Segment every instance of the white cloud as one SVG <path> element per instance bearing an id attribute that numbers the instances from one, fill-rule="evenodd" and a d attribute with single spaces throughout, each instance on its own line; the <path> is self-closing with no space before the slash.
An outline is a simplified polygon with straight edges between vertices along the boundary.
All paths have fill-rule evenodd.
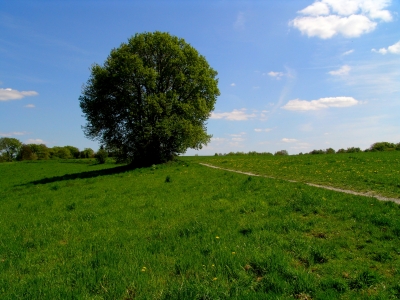
<path id="1" fill-rule="evenodd" d="M 269 71 L 271 72 L 267 73 L 268 75 L 277 79 L 281 79 L 285 74 L 282 72 L 277 72 Z"/>
<path id="2" fill-rule="evenodd" d="M 215 137 L 217 138 L 212 137 L 211 140 L 211 142 L 222 143 L 220 142 L 225 142 L 228 140 L 225 138 L 221 138 Z"/>
<path id="3" fill-rule="evenodd" d="M 317 0 L 312 4 L 297 13 L 304 15 L 290 21 L 289 25 L 294 27 L 300 30 L 302 34 L 305 34 L 310 37 L 318 37 L 324 39 L 329 39 L 336 35 L 341 35 L 348 38 L 357 37 L 370 32 L 376 28 L 377 24 L 376 20 L 387 22 L 392 21 L 392 16 L 390 11 L 384 9 L 391 4 L 391 0 Z"/>
<path id="4" fill-rule="evenodd" d="M 19 136 L 27 134 L 27 132 L 11 132 L 9 133 L 0 133 L 0 136 L 3 137 Z"/>
<path id="5" fill-rule="evenodd" d="M 335 76 L 339 76 L 348 75 L 349 71 L 350 73 L 351 67 L 347 65 L 345 65 L 340 68 L 340 69 L 333 71 L 327 72 L 331 75 Z"/>
<path id="6" fill-rule="evenodd" d="M 296 100 L 291 100 L 284 106 L 281 108 L 288 110 L 297 111 L 301 111 L 318 110 L 331 107 L 335 107 L 340 108 L 353 106 L 358 104 L 361 102 L 351 97 L 328 97 L 326 98 L 321 98 L 317 100 L 308 101 L 304 100 L 294 99 Z"/>
<path id="7" fill-rule="evenodd" d="M 231 83 L 231 84 L 229 85 L 233 87 L 237 85 L 235 83 Z"/>
<path id="8" fill-rule="evenodd" d="M 35 108 L 35 105 L 33 104 L 28 104 L 23 107 L 27 108 Z"/>
<path id="9" fill-rule="evenodd" d="M 342 54 L 344 56 L 348 55 L 354 52 L 354 49 L 347 51 Z"/>
<path id="10" fill-rule="evenodd" d="M 244 138 L 236 137 L 231 139 L 233 140 L 232 141 L 236 142 L 240 142 L 246 140 Z"/>
<path id="11" fill-rule="evenodd" d="M 287 143 L 292 143 L 297 142 L 297 139 L 294 139 L 284 138 L 280 141 Z"/>
<path id="12" fill-rule="evenodd" d="M 35 91 L 19 91 L 8 88 L 4 89 L 0 88 L 0 101 L 5 101 L 21 99 L 28 96 L 35 96 L 39 94 Z"/>
<path id="13" fill-rule="evenodd" d="M 330 12 L 330 10 L 327 4 L 322 2 L 314 2 L 313 4 L 298 12 L 305 15 L 317 16 L 320 15 L 328 15 Z"/>
<path id="14" fill-rule="evenodd" d="M 246 114 L 246 109 L 243 109 L 239 110 L 235 109 L 231 112 L 216 113 L 212 112 L 211 115 L 210 119 L 223 119 L 231 121 L 245 121 L 252 118 L 256 117 L 256 114 Z"/>
<path id="15" fill-rule="evenodd" d="M 243 137 L 241 136 L 246 135 L 246 132 L 242 132 L 238 134 L 231 134 L 228 136 L 235 137 Z"/>
<path id="16" fill-rule="evenodd" d="M 239 12 L 237 16 L 236 20 L 234 24 L 234 28 L 236 29 L 243 30 L 245 28 L 245 24 L 246 20 L 245 16 L 243 12 Z"/>
<path id="17" fill-rule="evenodd" d="M 387 48 L 382 48 L 378 50 L 374 49 L 370 50 L 373 52 L 380 53 L 384 55 L 388 53 L 388 52 L 394 54 L 400 54 L 400 41 L 396 43 L 395 44 L 390 46 L 386 49 Z"/>
<path id="18" fill-rule="evenodd" d="M 261 128 L 257 128 L 253 130 L 256 132 L 269 132 L 273 130 L 271 128 L 259 129 Z"/>
<path id="19" fill-rule="evenodd" d="M 25 141 L 25 144 L 46 144 L 44 143 L 46 142 L 41 139 L 29 139 Z"/>

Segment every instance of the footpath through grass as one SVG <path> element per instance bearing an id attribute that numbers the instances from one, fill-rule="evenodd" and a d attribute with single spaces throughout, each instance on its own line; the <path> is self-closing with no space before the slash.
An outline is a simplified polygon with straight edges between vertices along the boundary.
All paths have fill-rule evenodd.
<path id="1" fill-rule="evenodd" d="M 110 164 L 101 166 L 88 163 L 53 161 L 0 164 L 0 299 L 351 299 L 394 299 L 400 295 L 400 210 L 397 204 L 310 187 L 302 184 L 238 174 L 207 168 L 197 164 L 194 158 L 185 158 L 179 162 L 148 168 L 130 170 Z"/>
<path id="2" fill-rule="evenodd" d="M 393 151 L 391 152 L 379 152 L 318 155 L 286 156 L 227 156 L 205 157 L 195 157 L 199 161 L 209 163 L 224 168 L 250 172 L 261 175 L 271 176 L 276 178 L 287 179 L 324 185 L 361 192 L 368 192 L 394 198 L 400 198 L 400 151 Z"/>

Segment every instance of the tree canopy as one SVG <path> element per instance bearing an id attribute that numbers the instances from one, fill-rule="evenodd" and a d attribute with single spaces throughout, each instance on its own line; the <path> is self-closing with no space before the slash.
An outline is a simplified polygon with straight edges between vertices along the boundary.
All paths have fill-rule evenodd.
<path id="1" fill-rule="evenodd" d="M 209 141 L 211 136 L 206 133 L 206 123 L 219 95 L 217 72 L 210 67 L 204 56 L 182 39 L 163 32 L 137 34 L 129 39 L 127 43 L 122 43 L 119 48 L 113 49 L 103 65 L 94 64 L 91 69 L 91 75 L 80 96 L 80 106 L 86 118 L 87 123 L 83 128 L 86 136 L 93 140 L 97 140 L 108 149 L 116 153 L 119 159 L 128 161 L 136 165 L 146 165 L 167 161 L 190 148 L 199 149 Z"/>
<path id="2" fill-rule="evenodd" d="M 0 154 L 5 156 L 3 157 L 5 157 L 7 161 L 11 161 L 16 158 L 17 155 L 22 145 L 22 143 L 17 139 L 13 138 L 3 137 L 4 138 L 0 138 Z"/>

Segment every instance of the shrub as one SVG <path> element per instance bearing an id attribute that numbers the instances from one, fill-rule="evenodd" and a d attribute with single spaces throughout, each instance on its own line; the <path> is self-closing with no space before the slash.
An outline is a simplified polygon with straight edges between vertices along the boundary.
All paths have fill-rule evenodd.
<path id="1" fill-rule="evenodd" d="M 336 152 L 333 148 L 329 148 L 328 149 L 327 148 L 325 152 L 327 153 L 325 154 L 335 154 Z"/>
<path id="2" fill-rule="evenodd" d="M 80 157 L 83 158 L 90 158 L 94 157 L 94 151 L 90 148 L 85 148 L 84 150 L 80 152 Z"/>
<path id="3" fill-rule="evenodd" d="M 308 154 L 325 154 L 325 151 L 321 149 L 319 150 L 313 150 Z"/>
<path id="4" fill-rule="evenodd" d="M 102 149 L 101 149 L 96 153 L 95 157 L 97 161 L 99 164 L 103 164 L 105 163 L 108 156 L 108 154 L 106 150 Z"/>
<path id="5" fill-rule="evenodd" d="M 362 152 L 360 148 L 358 147 L 349 147 L 351 148 L 347 148 L 346 153 L 355 153 Z"/>
<path id="6" fill-rule="evenodd" d="M 275 152 L 275 154 L 273 155 L 278 156 L 282 156 L 289 155 L 287 151 L 288 150 L 282 150 Z"/>
<path id="7" fill-rule="evenodd" d="M 382 151 L 388 151 L 396 149 L 396 144 L 387 142 L 378 142 L 373 144 L 372 144 L 369 149 L 369 150 Z"/>

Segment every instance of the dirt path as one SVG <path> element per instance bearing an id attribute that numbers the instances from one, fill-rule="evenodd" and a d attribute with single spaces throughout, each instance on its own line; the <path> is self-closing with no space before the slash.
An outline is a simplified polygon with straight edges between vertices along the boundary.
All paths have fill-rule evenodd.
<path id="1" fill-rule="evenodd" d="M 286 181 L 298 183 L 302 183 L 306 184 L 310 186 L 326 189 L 344 193 L 356 195 L 369 197 L 373 197 L 379 200 L 384 201 L 392 201 L 396 203 L 400 204 L 400 199 L 386 197 L 369 192 L 369 193 L 356 192 L 351 190 L 346 190 L 338 188 L 310 183 L 297 181 L 293 180 L 282 179 L 270 176 L 264 175 L 260 175 L 252 173 L 229 169 L 218 167 L 210 164 L 204 163 L 198 163 L 201 165 L 208 167 L 237 173 L 252 176 L 263 177 L 265 178 L 278 179 Z"/>

